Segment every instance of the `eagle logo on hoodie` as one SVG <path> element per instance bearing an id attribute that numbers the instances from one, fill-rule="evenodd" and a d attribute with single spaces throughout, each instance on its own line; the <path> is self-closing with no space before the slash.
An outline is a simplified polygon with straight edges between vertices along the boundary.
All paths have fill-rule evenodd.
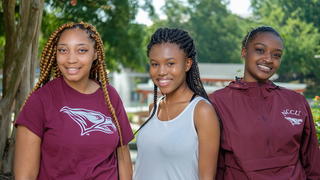
<path id="1" fill-rule="evenodd" d="M 287 121 L 288 120 L 293 126 L 298 125 L 299 125 L 304 121 L 298 117 L 302 116 L 301 115 L 301 111 L 297 110 L 290 109 L 286 109 L 281 112 L 281 113 Z M 296 116 L 294 117 L 289 117 L 289 115 L 292 116 Z"/>
<path id="2" fill-rule="evenodd" d="M 89 135 L 88 133 L 96 131 L 99 131 L 108 134 L 112 134 L 116 132 L 116 128 L 111 118 L 106 116 L 103 114 L 99 112 L 85 109 L 81 108 L 71 108 L 67 106 L 65 106 L 59 110 L 62 112 L 68 114 L 70 118 L 80 126 L 81 130 L 81 136 L 85 135 Z"/>

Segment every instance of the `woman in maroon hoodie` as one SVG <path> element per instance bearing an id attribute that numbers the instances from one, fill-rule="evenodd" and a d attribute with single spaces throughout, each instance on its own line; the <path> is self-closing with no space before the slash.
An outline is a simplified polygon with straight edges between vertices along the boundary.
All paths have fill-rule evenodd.
<path id="1" fill-rule="evenodd" d="M 209 96 L 214 105 L 222 123 L 221 145 L 217 175 L 217 179 L 234 180 L 244 180 L 248 179 L 257 180 L 320 180 L 320 153 L 313 120 L 309 105 L 303 96 L 293 91 L 278 86 L 272 83 L 269 79 L 276 71 L 279 68 L 284 48 L 283 41 L 278 32 L 270 27 L 263 26 L 254 29 L 245 36 L 242 45 L 242 56 L 245 60 L 245 69 L 243 78 L 238 78 L 223 89 L 217 91 Z"/>

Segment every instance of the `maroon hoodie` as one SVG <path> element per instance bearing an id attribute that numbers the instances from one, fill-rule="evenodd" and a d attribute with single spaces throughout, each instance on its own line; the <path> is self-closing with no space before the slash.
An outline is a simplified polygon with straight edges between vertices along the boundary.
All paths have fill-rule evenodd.
<path id="1" fill-rule="evenodd" d="M 232 82 L 226 87 L 211 94 L 210 98 L 220 118 L 222 126 L 221 131 L 221 144 L 217 175 L 217 179 L 232 180 L 244 180 L 248 179 L 253 180 L 320 180 L 320 152 L 313 120 L 309 105 L 303 96 L 293 91 L 277 86 L 270 81 L 263 83 L 252 82 L 248 83 L 241 80 L 237 80 Z"/>

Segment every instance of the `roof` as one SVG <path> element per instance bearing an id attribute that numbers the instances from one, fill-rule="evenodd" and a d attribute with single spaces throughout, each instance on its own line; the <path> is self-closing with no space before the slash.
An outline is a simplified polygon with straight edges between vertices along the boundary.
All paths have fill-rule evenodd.
<path id="1" fill-rule="evenodd" d="M 227 84 L 223 84 L 215 85 L 214 84 L 208 85 L 204 84 L 204 87 L 207 92 L 210 93 L 217 90 L 222 88 L 231 81 L 235 79 L 236 75 L 238 77 L 242 77 L 244 73 L 244 64 L 218 63 L 198 63 L 199 70 L 201 79 L 204 82 L 222 82 L 227 83 Z M 301 93 L 305 91 L 306 89 L 306 84 L 287 83 L 283 82 L 273 82 L 278 85 Z M 151 80 L 148 83 L 144 84 L 138 84 L 137 87 L 138 92 L 143 93 L 149 93 L 153 92 L 153 84 Z M 273 80 L 277 79 L 278 75 L 276 74 L 269 79 Z"/>
<path id="2" fill-rule="evenodd" d="M 228 79 L 232 80 L 236 77 L 234 76 L 238 76 L 238 77 L 243 75 L 244 64 L 234 64 L 216 63 L 198 63 L 198 65 L 200 73 L 201 78 L 206 79 L 208 78 L 213 79 L 211 78 L 218 79 Z"/>
<path id="3" fill-rule="evenodd" d="M 224 63 L 198 63 L 201 79 L 205 81 L 207 80 L 209 81 L 213 81 L 216 79 L 218 79 L 220 81 L 230 81 L 235 79 L 235 77 L 242 77 L 244 73 L 244 64 Z M 275 74 L 270 78 L 270 80 L 274 80 L 278 78 L 278 76 L 279 75 Z"/>

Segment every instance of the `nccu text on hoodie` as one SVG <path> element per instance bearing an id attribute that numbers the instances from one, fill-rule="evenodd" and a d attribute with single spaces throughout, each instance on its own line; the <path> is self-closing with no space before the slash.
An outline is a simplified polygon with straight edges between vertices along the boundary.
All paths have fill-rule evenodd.
<path id="1" fill-rule="evenodd" d="M 313 120 L 310 108 L 305 98 L 301 95 L 293 91 L 277 86 L 270 81 L 265 83 L 251 82 L 245 82 L 241 80 L 237 80 L 232 82 L 226 87 L 211 94 L 210 98 L 217 112 L 222 124 L 221 133 L 221 143 L 217 174 L 217 179 L 232 180 L 244 180 L 248 179 L 253 180 L 320 180 L 320 152 Z"/>

